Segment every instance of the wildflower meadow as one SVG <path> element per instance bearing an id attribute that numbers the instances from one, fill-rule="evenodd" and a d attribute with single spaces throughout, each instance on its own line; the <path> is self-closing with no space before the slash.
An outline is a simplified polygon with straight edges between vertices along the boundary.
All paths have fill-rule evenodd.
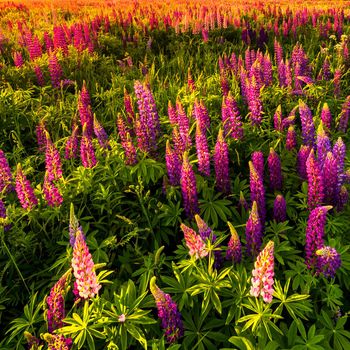
<path id="1" fill-rule="evenodd" d="M 0 3 L 0 350 L 58 350 L 81 349 L 126 350 L 142 349 L 163 350 L 350 350 L 350 135 L 350 1 L 304 1 L 118 0 L 13 0 Z"/>

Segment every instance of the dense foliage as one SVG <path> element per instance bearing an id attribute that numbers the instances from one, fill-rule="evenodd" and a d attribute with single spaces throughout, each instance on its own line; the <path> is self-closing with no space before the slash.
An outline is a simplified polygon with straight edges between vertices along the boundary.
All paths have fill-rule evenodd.
<path id="1" fill-rule="evenodd" d="M 350 255 L 348 188 L 350 183 L 348 122 L 350 114 L 349 57 L 350 13 L 344 3 L 333 9 L 322 3 L 297 8 L 247 2 L 234 6 L 226 3 L 198 2 L 124 2 L 72 4 L 62 0 L 55 9 L 43 0 L 35 4 L 1 3 L 0 160 L 0 295 L 0 349 L 268 349 L 350 349 L 349 321 Z"/>

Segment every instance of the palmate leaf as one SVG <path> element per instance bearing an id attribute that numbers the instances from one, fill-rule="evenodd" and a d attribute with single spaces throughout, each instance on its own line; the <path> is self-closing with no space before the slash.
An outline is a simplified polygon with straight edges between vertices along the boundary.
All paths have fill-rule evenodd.
<path id="1" fill-rule="evenodd" d="M 307 320 L 306 313 L 312 312 L 311 303 L 308 299 L 310 295 L 306 294 L 294 294 L 288 297 L 288 293 L 290 284 L 290 279 L 288 279 L 284 287 L 282 287 L 279 281 L 275 281 L 275 285 L 274 298 L 275 298 L 272 303 L 280 303 L 275 311 L 276 314 L 281 315 L 283 311 L 284 306 L 288 312 L 294 319 L 301 318 Z"/>

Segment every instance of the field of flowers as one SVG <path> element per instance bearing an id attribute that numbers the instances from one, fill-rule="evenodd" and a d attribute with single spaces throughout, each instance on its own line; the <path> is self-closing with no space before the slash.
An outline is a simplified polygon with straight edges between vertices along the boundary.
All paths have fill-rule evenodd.
<path id="1" fill-rule="evenodd" d="M 96 349 L 209 350 L 350 349 L 350 206 L 348 202 L 350 183 L 350 144 L 349 129 L 350 105 L 350 1 L 175 1 L 24 0 L 0 3 L 0 350 L 41 350 Z"/>

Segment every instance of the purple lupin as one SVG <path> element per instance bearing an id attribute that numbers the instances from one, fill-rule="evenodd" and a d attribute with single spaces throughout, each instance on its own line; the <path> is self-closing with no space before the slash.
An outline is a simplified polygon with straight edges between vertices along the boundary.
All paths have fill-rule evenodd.
<path id="1" fill-rule="evenodd" d="M 312 146 L 314 145 L 315 133 L 315 129 L 313 121 L 313 117 L 311 111 L 307 105 L 302 101 L 300 99 L 299 104 L 299 110 L 301 122 L 302 130 L 302 134 L 303 144 Z"/>
<path id="2" fill-rule="evenodd" d="M 312 149 L 306 162 L 307 177 L 308 183 L 308 208 L 310 211 L 319 206 L 323 204 L 324 200 L 324 185 L 323 178 L 319 161 L 315 157 L 313 148 Z"/>
<path id="3" fill-rule="evenodd" d="M 251 201 L 257 203 L 257 205 L 259 212 L 259 217 L 263 227 L 265 225 L 266 211 L 265 193 L 265 189 L 263 183 L 263 179 L 259 174 L 255 168 L 252 162 L 250 160 L 249 164 L 250 172 L 250 183 Z"/>
<path id="4" fill-rule="evenodd" d="M 254 151 L 251 156 L 251 160 L 253 164 L 255 169 L 261 178 L 263 179 L 264 175 L 264 157 L 262 152 L 260 151 Z"/>
<path id="5" fill-rule="evenodd" d="M 268 158 L 268 164 L 270 183 L 270 188 L 273 190 L 281 190 L 282 186 L 282 175 L 281 162 L 279 157 L 272 147 L 271 149 L 270 147 L 270 152 Z"/>
<path id="6" fill-rule="evenodd" d="M 282 222 L 286 221 L 286 202 L 283 196 L 279 194 L 280 195 L 277 195 L 274 202 L 273 215 L 274 220 L 276 220 L 276 222 Z"/>
<path id="7" fill-rule="evenodd" d="M 290 126 L 289 127 L 286 136 L 286 148 L 289 152 L 290 151 L 296 148 L 297 144 L 297 139 L 295 129 L 293 125 L 292 125 Z"/>
<path id="8" fill-rule="evenodd" d="M 302 145 L 300 148 L 300 149 L 297 156 L 297 169 L 298 173 L 302 180 L 306 180 L 307 179 L 307 175 L 306 162 L 308 158 L 311 151 L 311 147 L 310 146 Z"/>
<path id="9" fill-rule="evenodd" d="M 254 200 L 252 207 L 246 226 L 246 243 L 247 255 L 253 257 L 257 256 L 260 250 L 263 238 L 263 226 L 260 219 L 258 209 L 258 204 Z"/>
<path id="10" fill-rule="evenodd" d="M 199 123 L 197 123 L 196 128 L 196 147 L 198 162 L 198 171 L 202 174 L 209 177 L 210 175 L 210 157 L 208 144 L 205 132 L 207 132 L 201 128 Z"/>
<path id="11" fill-rule="evenodd" d="M 229 166 L 229 159 L 228 146 L 224 138 L 222 129 L 220 129 L 215 147 L 214 154 L 214 166 L 216 177 L 216 186 L 219 191 L 226 194 L 230 192 Z"/>

